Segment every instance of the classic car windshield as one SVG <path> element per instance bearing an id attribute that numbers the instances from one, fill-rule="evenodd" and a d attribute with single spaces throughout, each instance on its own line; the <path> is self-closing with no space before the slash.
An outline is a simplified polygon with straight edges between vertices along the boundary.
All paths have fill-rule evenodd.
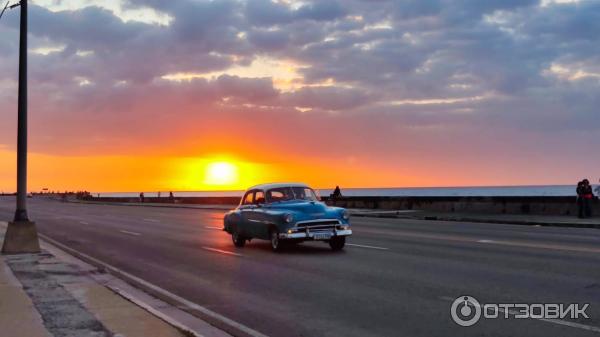
<path id="1" fill-rule="evenodd" d="M 294 200 L 300 200 L 317 201 L 318 199 L 315 193 L 311 188 L 307 187 L 294 186 L 292 187 L 284 187 L 274 188 L 267 191 L 267 202 L 276 202 Z"/>

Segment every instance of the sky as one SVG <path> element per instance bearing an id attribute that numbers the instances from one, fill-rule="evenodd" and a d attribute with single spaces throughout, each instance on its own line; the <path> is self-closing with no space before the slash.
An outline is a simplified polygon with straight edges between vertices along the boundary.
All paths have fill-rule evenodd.
<path id="1" fill-rule="evenodd" d="M 597 181 L 600 171 L 600 0 L 395 0 L 322 0 L 316 1 L 225 0 L 31 0 L 29 8 L 29 190 L 87 190 L 96 192 L 242 189 L 261 182 L 302 181 L 319 188 L 348 187 L 461 186 L 569 184 L 586 177 Z M 0 21 L 0 191 L 15 191 L 18 42 L 18 9 L 12 9 Z"/>

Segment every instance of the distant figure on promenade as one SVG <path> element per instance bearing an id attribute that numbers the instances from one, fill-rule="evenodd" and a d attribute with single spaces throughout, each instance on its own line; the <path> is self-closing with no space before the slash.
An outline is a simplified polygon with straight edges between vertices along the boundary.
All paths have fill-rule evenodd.
<path id="1" fill-rule="evenodd" d="M 578 216 L 580 218 L 591 217 L 591 204 L 594 197 L 592 187 L 587 179 L 585 179 L 578 183 L 577 190 L 577 194 Z"/>
<path id="2" fill-rule="evenodd" d="M 583 181 L 579 181 L 577 184 L 576 192 L 577 196 L 577 202 L 578 214 L 578 218 L 583 218 L 584 213 L 583 198 Z"/>
<path id="3" fill-rule="evenodd" d="M 161 196 L 161 192 L 159 192 L 161 191 L 157 192 L 157 197 L 160 198 Z"/>
<path id="4" fill-rule="evenodd" d="M 330 197 L 335 199 L 338 198 L 342 197 L 342 195 L 341 190 L 339 186 L 336 186 L 336 187 L 334 191 L 330 196 Z"/>
<path id="5" fill-rule="evenodd" d="M 142 203 L 144 203 L 145 197 L 143 192 L 141 192 L 139 196 L 141 204 Z"/>
<path id="6" fill-rule="evenodd" d="M 170 191 L 169 194 L 169 199 L 171 203 L 174 203 L 174 195 L 172 191 Z"/>

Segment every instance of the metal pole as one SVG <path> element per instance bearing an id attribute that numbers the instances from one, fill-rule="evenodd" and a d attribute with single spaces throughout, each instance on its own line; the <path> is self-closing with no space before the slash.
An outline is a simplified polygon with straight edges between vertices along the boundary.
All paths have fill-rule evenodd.
<path id="1" fill-rule="evenodd" d="M 14 222 L 29 221 L 27 211 L 27 113 L 27 57 L 28 11 L 27 0 L 20 0 L 20 38 L 19 61 L 18 109 L 18 133 L 17 156 L 17 207 L 14 218 Z"/>
<path id="2" fill-rule="evenodd" d="M 2 254 L 8 254 L 39 253 L 40 249 L 36 225 L 28 219 L 26 203 L 27 201 L 27 30 L 27 13 L 27 0 L 21 0 L 20 31 L 19 72 L 18 103 L 18 132 L 17 155 L 17 207 L 13 222 L 8 223 L 2 248 Z M 10 8 L 17 7 L 15 5 Z"/>

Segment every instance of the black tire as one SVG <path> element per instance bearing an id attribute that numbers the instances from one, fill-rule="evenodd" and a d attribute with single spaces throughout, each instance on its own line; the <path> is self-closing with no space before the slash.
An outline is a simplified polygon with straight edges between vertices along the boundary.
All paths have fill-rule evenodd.
<path id="1" fill-rule="evenodd" d="M 339 251 L 343 249 L 345 245 L 346 237 L 344 236 L 340 236 L 342 237 L 335 237 L 330 240 L 329 243 L 330 246 L 333 251 Z"/>
<path id="2" fill-rule="evenodd" d="M 246 242 L 246 239 L 243 235 L 239 234 L 238 230 L 235 227 L 233 230 L 232 236 L 232 240 L 235 246 L 238 247 L 244 247 Z"/>
<path id="3" fill-rule="evenodd" d="M 279 238 L 279 232 L 275 229 L 271 229 L 270 233 L 269 233 L 271 247 L 274 252 L 279 252 L 283 250 L 283 246 L 284 244 Z"/>

